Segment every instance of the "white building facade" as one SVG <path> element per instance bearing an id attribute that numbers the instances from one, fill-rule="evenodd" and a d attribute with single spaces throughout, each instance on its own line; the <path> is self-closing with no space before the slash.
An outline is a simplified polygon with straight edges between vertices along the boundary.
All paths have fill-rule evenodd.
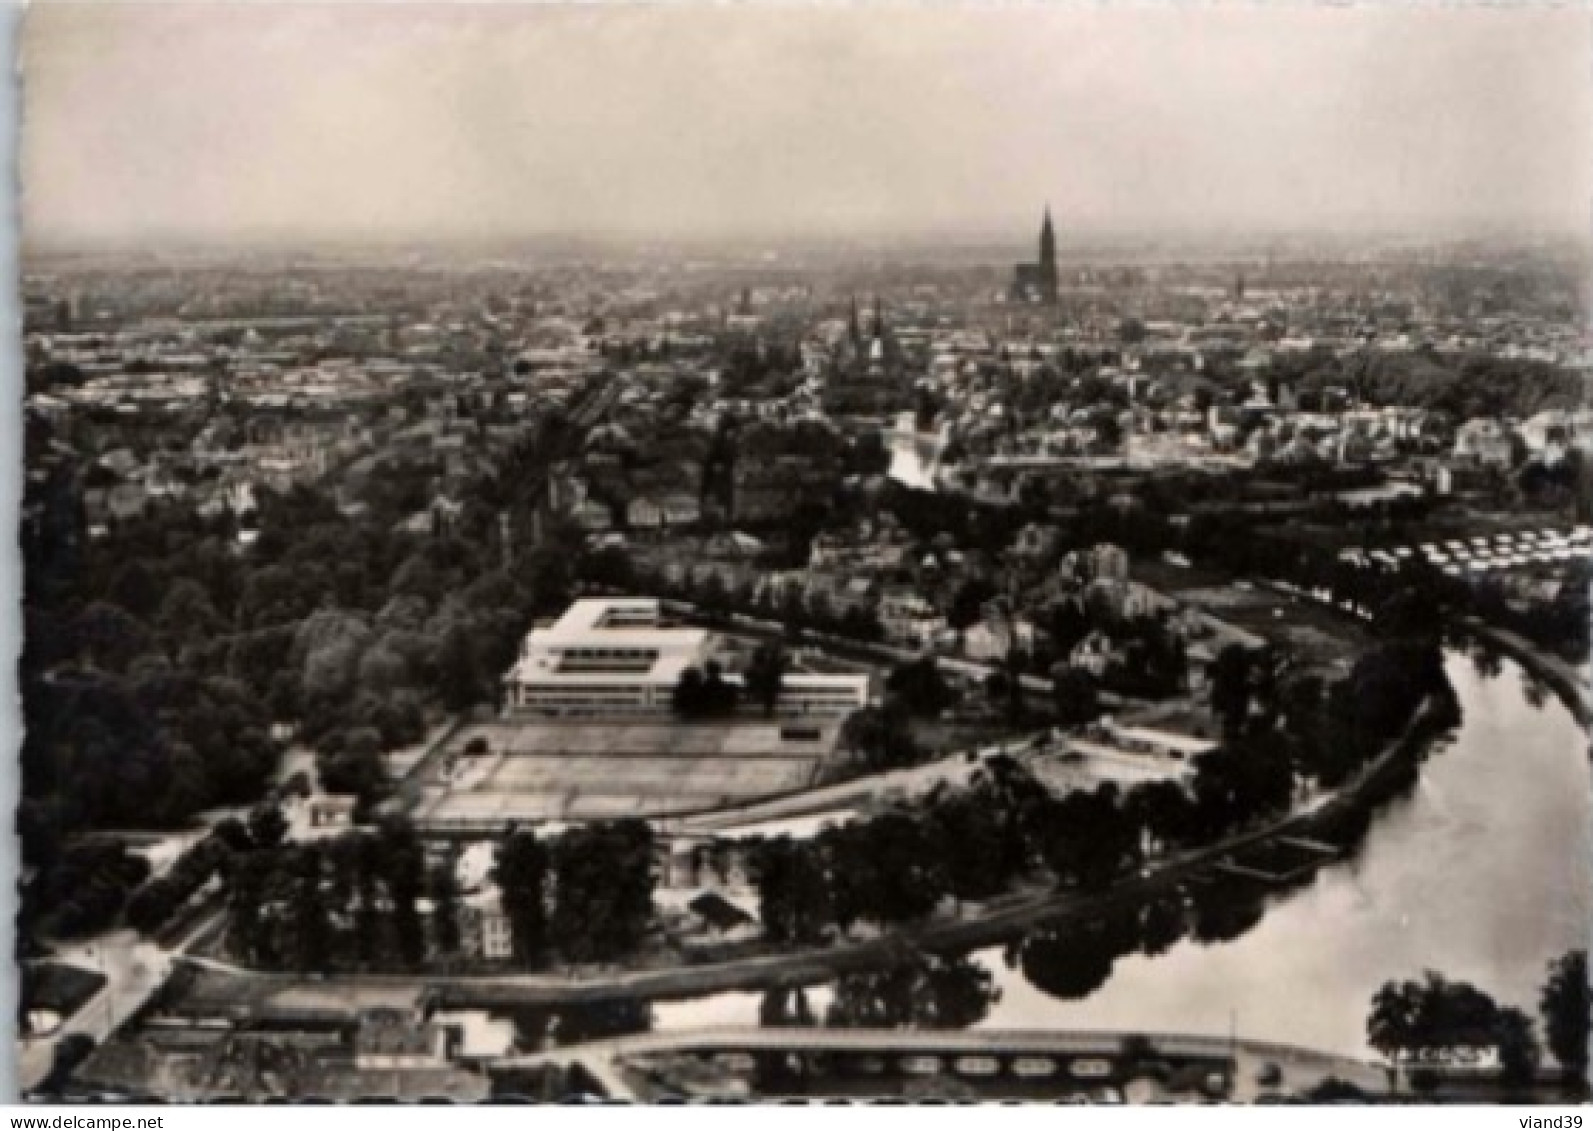
<path id="1" fill-rule="evenodd" d="M 713 635 L 702 628 L 666 624 L 659 600 L 652 598 L 594 598 L 575 601 L 555 624 L 531 631 L 522 644 L 520 656 L 505 678 L 506 703 L 510 712 L 569 718 L 654 717 L 671 713 L 674 690 L 687 668 L 703 669 L 719 652 Z M 843 716 L 868 704 L 867 675 L 792 673 L 785 675 L 775 712 L 782 716 Z M 736 673 L 726 673 L 726 682 L 740 682 Z"/>

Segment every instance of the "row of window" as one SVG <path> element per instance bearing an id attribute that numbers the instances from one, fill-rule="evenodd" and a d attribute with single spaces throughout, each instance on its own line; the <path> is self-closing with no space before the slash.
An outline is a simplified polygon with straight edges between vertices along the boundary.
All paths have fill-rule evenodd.
<path id="1" fill-rule="evenodd" d="M 621 608 L 610 608 L 595 626 L 600 629 L 642 628 L 657 626 L 659 620 L 657 608 L 650 606 L 631 609 Z"/>
<path id="2" fill-rule="evenodd" d="M 521 697 L 521 704 L 539 706 L 609 706 L 613 707 L 636 706 L 647 706 L 646 701 L 634 695 L 594 696 L 584 696 L 529 694 Z"/>
<path id="3" fill-rule="evenodd" d="M 586 673 L 644 674 L 652 669 L 655 661 L 651 659 L 620 660 L 614 659 L 565 659 L 557 665 L 558 672 Z"/>
<path id="4" fill-rule="evenodd" d="M 615 648 L 593 647 L 570 647 L 559 650 L 559 655 L 566 659 L 576 658 L 585 659 L 647 659 L 655 662 L 659 655 L 659 650 L 655 648 Z"/>

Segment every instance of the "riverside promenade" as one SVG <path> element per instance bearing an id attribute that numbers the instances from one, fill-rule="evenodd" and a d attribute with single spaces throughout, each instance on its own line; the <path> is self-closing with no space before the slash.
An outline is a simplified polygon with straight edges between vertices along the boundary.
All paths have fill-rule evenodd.
<path id="1" fill-rule="evenodd" d="M 822 983 L 848 972 L 876 967 L 912 950 L 949 951 L 969 950 L 1004 941 L 1040 924 L 1095 918 L 1105 911 L 1175 891 L 1179 885 L 1219 865 L 1231 854 L 1285 837 L 1309 839 L 1337 817 L 1360 806 L 1383 776 L 1423 744 L 1433 705 L 1429 700 L 1420 706 L 1402 734 L 1340 790 L 1305 807 L 1240 832 L 1216 844 L 1168 856 L 1118 878 L 1107 890 L 1019 893 L 989 901 L 975 917 L 936 919 L 879 936 L 803 951 L 767 954 L 715 963 L 648 969 L 586 969 L 559 973 L 331 975 L 318 980 L 319 989 L 409 987 L 426 990 L 451 1007 L 577 1004 L 626 997 L 669 1000 L 723 991 L 797 987 Z M 303 979 L 295 973 L 259 971 L 208 958 L 188 957 L 183 961 L 263 987 L 296 985 Z"/>

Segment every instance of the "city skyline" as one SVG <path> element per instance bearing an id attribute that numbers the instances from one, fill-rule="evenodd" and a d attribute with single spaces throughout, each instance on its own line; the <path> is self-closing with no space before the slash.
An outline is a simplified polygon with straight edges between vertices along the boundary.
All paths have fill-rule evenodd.
<path id="1" fill-rule="evenodd" d="M 1239 236 L 1249 233 L 1585 234 L 1593 189 L 1587 17 L 1567 10 L 915 9 L 555 9 L 295 5 L 274 7 L 46 4 L 29 12 L 24 33 L 23 225 L 30 246 L 370 239 L 531 239 L 553 235 L 667 240 L 957 237 L 1025 241 L 1046 201 L 1057 219 L 1060 244 L 1117 234 Z"/>

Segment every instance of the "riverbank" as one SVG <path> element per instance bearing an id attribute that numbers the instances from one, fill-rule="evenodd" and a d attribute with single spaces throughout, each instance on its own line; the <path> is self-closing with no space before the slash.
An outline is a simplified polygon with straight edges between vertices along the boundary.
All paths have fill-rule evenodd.
<path id="1" fill-rule="evenodd" d="M 1166 894 L 1235 853 L 1283 837 L 1331 836 L 1345 815 L 1365 810 L 1375 803 L 1389 778 L 1416 757 L 1442 722 L 1433 699 L 1420 705 L 1405 730 L 1332 797 L 1304 812 L 1293 812 L 1204 848 L 1190 850 L 1120 879 L 1104 892 L 1055 892 L 1011 901 L 973 919 L 936 921 L 873 938 L 808 951 L 765 955 L 705 965 L 645 970 L 598 971 L 584 976 L 552 974 L 462 975 L 364 975 L 319 979 L 320 988 L 409 986 L 426 989 L 446 1006 L 573 1005 L 623 997 L 669 1000 L 720 992 L 819 985 L 847 973 L 886 964 L 913 950 L 956 952 L 1004 942 L 1036 926 L 1099 918 L 1102 913 Z M 261 985 L 292 985 L 302 980 L 297 974 L 254 971 L 211 959 L 190 959 L 196 965 Z"/>
<path id="2" fill-rule="evenodd" d="M 1584 729 L 1593 726 L 1593 693 L 1576 667 L 1561 658 L 1545 652 L 1519 634 L 1489 624 L 1475 617 L 1468 616 L 1461 619 L 1467 630 L 1495 646 L 1552 689 Z"/>

